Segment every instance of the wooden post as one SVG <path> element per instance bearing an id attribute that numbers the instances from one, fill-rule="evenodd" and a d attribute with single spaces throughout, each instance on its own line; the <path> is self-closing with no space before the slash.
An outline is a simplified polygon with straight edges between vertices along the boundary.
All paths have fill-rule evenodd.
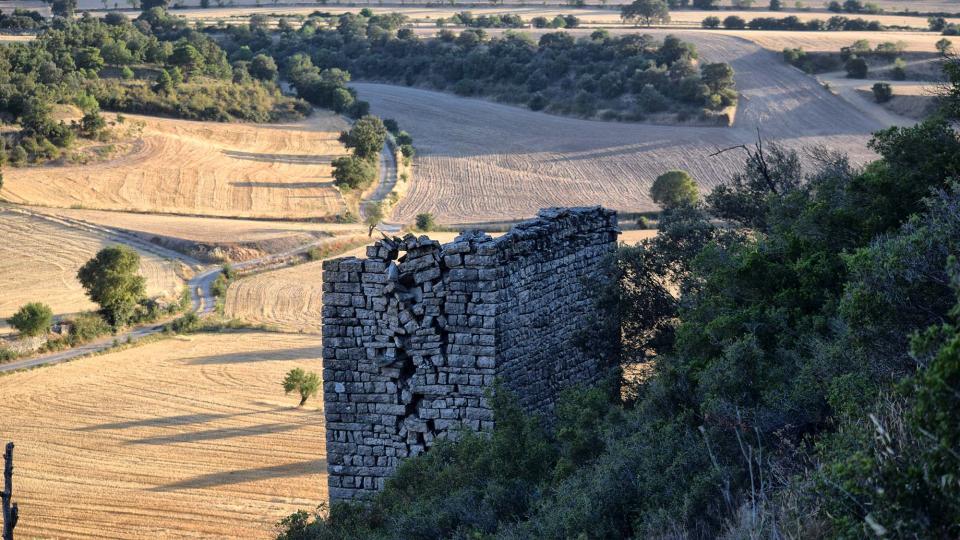
<path id="1" fill-rule="evenodd" d="M 2 506 L 3 525 L 2 534 L 2 540 L 14 540 L 13 532 L 18 520 L 18 508 L 17 504 L 11 502 L 13 486 L 12 482 L 13 470 L 13 456 L 14 442 L 9 442 L 6 446 L 4 454 L 4 488 L 0 495 Z"/>

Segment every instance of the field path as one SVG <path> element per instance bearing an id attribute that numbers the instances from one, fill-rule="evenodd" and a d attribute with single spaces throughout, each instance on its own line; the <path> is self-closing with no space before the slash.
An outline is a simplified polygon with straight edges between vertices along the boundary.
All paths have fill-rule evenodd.
<path id="1" fill-rule="evenodd" d="M 657 208 L 647 195 L 653 179 L 666 170 L 677 168 L 690 171 L 706 191 L 741 169 L 745 155 L 736 151 L 709 158 L 718 148 L 755 142 L 758 128 L 765 141 L 776 141 L 795 149 L 823 146 L 848 153 L 854 162 L 861 163 L 876 157 L 865 145 L 871 133 L 885 126 L 819 86 L 814 79 L 789 66 L 776 55 L 747 40 L 733 36 L 700 32 L 673 32 L 697 44 L 702 59 L 732 63 L 741 99 L 733 128 L 674 126 L 589 121 L 538 113 L 516 107 L 401 86 L 366 83 L 354 83 L 362 98 L 370 101 L 375 114 L 396 119 L 416 139 L 418 152 L 413 184 L 407 196 L 397 205 L 392 218 L 409 224 L 418 212 L 431 212 L 443 223 L 465 223 L 516 219 L 532 216 L 539 208 L 561 205 L 603 205 L 623 211 L 647 211 Z"/>

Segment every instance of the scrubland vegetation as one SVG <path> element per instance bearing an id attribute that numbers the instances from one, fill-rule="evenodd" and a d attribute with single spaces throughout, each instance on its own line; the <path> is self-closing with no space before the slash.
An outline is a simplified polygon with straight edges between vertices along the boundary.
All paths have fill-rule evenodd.
<path id="1" fill-rule="evenodd" d="M 186 21 L 157 8 L 144 13 L 133 22 L 123 14 L 113 13 L 101 20 L 86 16 L 76 20 L 57 18 L 33 42 L 8 44 L 0 48 L 0 82 L 5 89 L 0 98 L 4 122 L 19 125 L 19 130 L 4 136 L 4 156 L 14 164 L 54 159 L 79 138 L 103 140 L 106 123 L 100 112 L 100 108 L 128 112 L 140 112 L 185 118 L 222 121 L 239 120 L 264 122 L 301 117 L 309 110 L 305 102 L 282 96 L 274 80 L 253 78 L 244 63 L 230 64 L 223 50 L 208 36 L 187 27 Z M 82 119 L 68 123 L 50 116 L 53 104 L 77 105 L 83 113 Z"/>
<path id="2" fill-rule="evenodd" d="M 299 96 L 311 102 L 359 117 L 366 113 L 355 109 L 357 101 L 344 86 L 350 77 L 420 86 L 468 96 L 481 96 L 560 114 L 630 120 L 646 114 L 670 111 L 688 116 L 709 115 L 737 102 L 732 69 L 726 64 L 699 62 L 695 47 L 669 35 L 662 42 L 644 35 L 611 36 L 602 29 L 581 40 L 565 32 L 546 33 L 536 41 L 520 33 L 491 38 L 481 29 L 468 29 L 457 33 L 442 29 L 434 39 L 421 39 L 410 29 L 404 27 L 404 15 L 347 14 L 331 20 L 320 17 L 308 18 L 299 29 L 282 31 L 279 40 L 270 40 L 266 29 L 247 26 L 226 28 L 229 39 L 223 44 L 231 54 L 267 54 L 280 61 L 280 71 L 293 81 Z"/>
<path id="3" fill-rule="evenodd" d="M 960 190 L 954 175 L 960 166 L 960 139 L 950 121 L 959 114 L 960 70 L 955 59 L 946 68 L 952 86 L 940 115 L 914 126 L 877 131 L 869 143 L 880 159 L 857 168 L 842 154 L 822 149 L 814 166 L 801 167 L 798 154 L 773 144 L 750 146 L 742 171 L 698 201 L 675 205 L 661 214 L 657 237 L 621 250 L 611 262 L 616 284 L 598 293 L 597 304 L 621 316 L 624 346 L 607 385 L 568 392 L 551 428 L 520 413 L 508 394 L 493 395 L 498 425 L 490 437 L 467 434 L 404 462 L 384 490 L 367 505 L 340 503 L 314 517 L 304 511 L 284 521 L 281 539 L 406 538 L 621 538 L 630 537 L 773 538 L 949 538 L 960 534 L 960 486 L 957 482 L 960 390 Z M 618 376 L 624 366 L 647 366 L 650 374 L 639 380 Z"/>

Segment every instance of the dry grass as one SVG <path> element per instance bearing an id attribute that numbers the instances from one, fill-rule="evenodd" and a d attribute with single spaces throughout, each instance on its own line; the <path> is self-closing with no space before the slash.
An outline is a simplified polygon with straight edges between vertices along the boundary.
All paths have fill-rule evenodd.
<path id="1" fill-rule="evenodd" d="M 5 170 L 4 196 L 12 202 L 45 205 L 64 208 L 80 206 L 85 208 L 216 216 L 283 218 L 318 218 L 333 215 L 345 210 L 342 199 L 331 183 L 331 161 L 347 151 L 337 140 L 338 132 L 347 126 L 341 118 L 330 113 L 317 113 L 308 119 L 298 123 L 262 125 L 233 123 L 208 123 L 128 115 L 127 122 L 143 121 L 145 125 L 142 137 L 129 153 L 111 160 L 87 165 L 46 166 Z"/>
<path id="2" fill-rule="evenodd" d="M 295 367 L 321 372 L 321 347 L 318 337 L 248 332 L 173 338 L 135 348 L 0 378 L 0 433 L 3 439 L 16 441 L 16 495 L 22 516 L 17 531 L 23 538 L 270 538 L 274 522 L 298 509 L 311 508 L 327 499 L 324 431 L 321 400 L 315 398 L 302 409 L 293 408 L 299 398 L 284 396 L 280 383 L 285 372 Z"/>
<path id="3" fill-rule="evenodd" d="M 841 47 L 848 46 L 860 39 L 866 40 L 873 46 L 883 42 L 903 42 L 906 51 L 936 53 L 935 43 L 944 36 L 929 32 L 804 32 L 782 31 L 738 31 L 716 30 L 715 32 L 747 39 L 767 49 L 778 52 L 786 48 L 802 48 L 809 52 L 839 52 Z"/>
<path id="4" fill-rule="evenodd" d="M 744 156 L 740 151 L 709 157 L 719 148 L 755 142 L 758 128 L 766 141 L 776 140 L 795 149 L 820 145 L 848 152 L 856 163 L 873 158 L 865 146 L 870 133 L 885 126 L 819 87 L 816 81 L 786 64 L 775 54 L 744 40 L 712 32 L 680 32 L 680 36 L 696 43 L 703 59 L 730 62 L 736 71 L 741 100 L 733 128 L 676 127 L 588 121 L 548 115 L 508 106 L 405 87 L 357 83 L 361 98 L 371 101 L 374 113 L 397 119 L 416 139 L 418 150 L 413 186 L 394 212 L 393 219 L 410 224 L 418 212 L 432 212 L 442 223 L 469 223 L 528 217 L 543 207 L 600 204 L 623 211 L 648 211 L 656 208 L 648 195 L 650 184 L 661 172 L 676 168 L 688 170 L 707 191 L 742 167 Z"/>
<path id="5" fill-rule="evenodd" d="M 78 269 L 104 247 L 119 243 L 117 238 L 85 231 L 22 214 L 0 210 L 0 292 L 0 325 L 24 303 L 37 301 L 47 303 L 57 315 L 95 308 L 85 295 L 76 277 Z M 141 251 L 142 263 L 141 272 L 147 279 L 149 295 L 174 297 L 179 294 L 184 282 L 177 274 L 182 272 L 180 263 L 164 259 L 154 254 Z"/>

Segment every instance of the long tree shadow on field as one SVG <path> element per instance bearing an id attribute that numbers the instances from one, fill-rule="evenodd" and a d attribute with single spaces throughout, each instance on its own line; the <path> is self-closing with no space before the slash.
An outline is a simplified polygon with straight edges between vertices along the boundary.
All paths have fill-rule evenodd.
<path id="1" fill-rule="evenodd" d="M 337 155 L 308 155 L 286 154 L 257 153 L 228 150 L 221 150 L 224 155 L 237 159 L 271 163 L 300 164 L 315 164 L 317 165 L 330 164 Z"/>
<path id="2" fill-rule="evenodd" d="M 308 189 L 331 188 L 335 185 L 332 181 L 318 182 L 271 182 L 249 181 L 233 182 L 229 184 L 232 187 L 269 188 L 288 189 Z"/>
<path id="3" fill-rule="evenodd" d="M 289 410 L 285 407 L 276 407 L 269 410 L 261 410 L 236 413 L 198 413 L 156 418 L 151 418 L 118 422 L 91 425 L 73 429 L 73 431 L 85 431 L 116 430 L 146 427 L 173 427 L 205 423 L 216 420 L 264 414 L 271 414 Z"/>
<path id="4" fill-rule="evenodd" d="M 132 440 L 125 443 L 132 445 L 163 445 L 177 443 L 188 443 L 223 439 L 247 436 L 280 433 L 302 428 L 304 424 L 276 423 L 271 423 L 238 428 L 225 428 L 194 432 L 190 432 Z"/>
<path id="5" fill-rule="evenodd" d="M 234 353 L 194 357 L 184 359 L 188 364 L 195 365 L 222 364 L 257 362 L 270 361 L 307 360 L 319 360 L 322 356 L 322 348 L 319 344 L 315 347 L 309 347 L 264 351 L 256 351 L 242 354 Z"/>
<path id="6" fill-rule="evenodd" d="M 188 489 L 200 489 L 268 479 L 295 477 L 326 472 L 327 460 L 323 458 L 319 459 L 275 466 L 237 470 L 200 475 L 172 483 L 154 487 L 149 490 L 155 492 L 167 492 Z"/>

